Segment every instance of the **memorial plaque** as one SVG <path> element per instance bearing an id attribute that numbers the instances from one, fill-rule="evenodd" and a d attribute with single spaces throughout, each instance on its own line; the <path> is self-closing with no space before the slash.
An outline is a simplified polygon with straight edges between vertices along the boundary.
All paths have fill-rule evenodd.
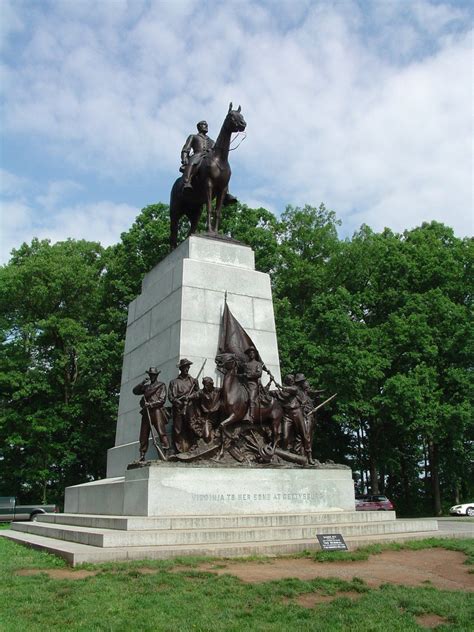
<path id="1" fill-rule="evenodd" d="M 347 551 L 348 549 L 343 537 L 341 534 L 318 534 L 317 537 L 322 550 L 325 551 L 332 551 L 343 550 Z"/>

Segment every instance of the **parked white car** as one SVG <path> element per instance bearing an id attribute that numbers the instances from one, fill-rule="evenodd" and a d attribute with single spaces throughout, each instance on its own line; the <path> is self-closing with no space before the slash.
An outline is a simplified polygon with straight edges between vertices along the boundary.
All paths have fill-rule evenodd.
<path id="1" fill-rule="evenodd" d="M 468 503 L 452 506 L 449 511 L 450 515 L 466 515 L 474 518 L 474 502 L 470 502 L 472 503 Z"/>

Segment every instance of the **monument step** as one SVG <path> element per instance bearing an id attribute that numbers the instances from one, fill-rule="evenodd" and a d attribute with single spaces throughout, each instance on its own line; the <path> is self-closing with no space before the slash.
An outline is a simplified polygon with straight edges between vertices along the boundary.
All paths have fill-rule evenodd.
<path id="1" fill-rule="evenodd" d="M 339 532 L 345 537 L 388 534 L 399 532 L 404 533 L 420 531 L 438 531 L 437 520 L 410 519 L 361 523 L 273 526 L 261 527 L 170 529 L 163 529 L 128 531 L 123 530 L 101 529 L 60 524 L 36 523 L 13 523 L 12 528 L 17 531 L 104 548 L 117 547 L 170 546 L 251 542 L 303 540 L 315 538 L 317 534 Z"/>
<path id="2" fill-rule="evenodd" d="M 271 556 L 289 554 L 312 550 L 319 551 L 320 547 L 316 537 L 306 540 L 272 541 L 261 543 L 246 543 L 168 546 L 142 547 L 124 547 L 102 548 L 71 542 L 10 530 L 0 531 L 0 536 L 5 537 L 19 543 L 60 556 L 73 566 L 83 563 L 97 563 L 115 561 L 163 559 L 186 556 L 237 557 L 243 557 L 253 555 L 267 555 Z M 431 530 L 427 531 L 344 537 L 350 551 L 372 543 L 401 542 L 410 540 L 430 538 L 434 535 L 438 538 L 459 537 L 459 534 L 444 531 L 435 533 Z"/>
<path id="3" fill-rule="evenodd" d="M 395 511 L 363 512 L 337 512 L 306 513 L 245 515 L 199 516 L 142 517 L 132 516 L 110 516 L 87 514 L 45 514 L 38 517 L 38 522 L 52 524 L 58 524 L 102 529 L 133 530 L 178 529 L 195 529 L 289 526 L 325 524 L 364 523 L 394 520 L 396 516 Z"/>

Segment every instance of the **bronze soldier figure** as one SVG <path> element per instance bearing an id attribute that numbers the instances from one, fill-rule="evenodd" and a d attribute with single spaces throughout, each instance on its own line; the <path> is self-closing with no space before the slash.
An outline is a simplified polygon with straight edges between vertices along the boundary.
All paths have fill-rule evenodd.
<path id="1" fill-rule="evenodd" d="M 248 358 L 248 361 L 242 363 L 240 367 L 240 372 L 243 376 L 249 393 L 249 409 L 248 414 L 251 420 L 254 420 L 256 406 L 259 395 L 266 397 L 268 393 L 264 392 L 261 383 L 261 377 L 264 370 L 273 379 L 271 372 L 267 369 L 265 365 L 258 357 L 258 353 L 254 346 L 250 346 L 245 352 Z"/>
<path id="2" fill-rule="evenodd" d="M 191 179 L 194 174 L 201 163 L 203 158 L 214 146 L 214 141 L 207 135 L 208 129 L 208 123 L 204 120 L 197 123 L 198 133 L 189 135 L 181 151 L 181 161 L 182 165 L 180 170 L 183 171 L 184 189 L 192 189 Z"/>
<path id="3" fill-rule="evenodd" d="M 166 399 L 166 385 L 157 379 L 160 372 L 155 367 L 151 367 L 146 373 L 150 376 L 141 382 L 133 388 L 134 395 L 142 395 L 140 402 L 142 422 L 141 423 L 139 439 L 140 444 L 139 448 L 140 454 L 139 461 L 143 462 L 148 448 L 148 442 L 150 431 L 153 432 L 151 425 L 156 430 L 160 438 L 165 456 L 169 448 L 169 443 L 166 431 L 167 416 L 163 407 Z"/>
<path id="4" fill-rule="evenodd" d="M 203 383 L 203 388 L 192 393 L 188 398 L 196 403 L 196 407 L 190 421 L 191 428 L 197 436 L 203 439 L 206 443 L 210 443 L 214 437 L 214 428 L 217 424 L 219 419 L 218 417 L 221 404 L 221 389 L 214 387 L 214 383 L 212 377 L 204 377 L 202 381 Z"/>
<path id="5" fill-rule="evenodd" d="M 208 123 L 204 120 L 197 123 L 197 127 L 198 133 L 189 135 L 181 151 L 181 165 L 180 169 L 183 173 L 183 191 L 189 191 L 193 190 L 192 179 L 196 173 L 204 157 L 214 148 L 215 142 L 207 135 L 208 131 Z M 236 198 L 227 191 L 223 205 L 228 205 L 238 201 Z"/>
<path id="6" fill-rule="evenodd" d="M 324 391 L 320 390 L 315 390 L 311 389 L 310 385 L 304 374 L 300 373 L 295 376 L 295 382 L 299 389 L 298 398 L 301 405 L 304 421 L 302 429 L 301 440 L 309 463 L 314 463 L 312 456 L 312 444 L 314 433 L 314 410 L 315 406 L 312 397 Z"/>
<path id="7" fill-rule="evenodd" d="M 282 406 L 284 413 L 282 421 L 282 434 L 281 447 L 286 450 L 294 448 L 295 432 L 295 411 L 302 409 L 297 398 L 298 390 L 294 383 L 294 374 L 289 374 L 284 377 L 282 389 L 273 392 L 280 402 Z"/>
<path id="8" fill-rule="evenodd" d="M 177 452 L 187 452 L 193 443 L 189 425 L 190 412 L 188 409 L 188 399 L 194 392 L 199 390 L 198 381 L 189 375 L 190 366 L 194 363 L 184 357 L 178 364 L 179 374 L 177 378 L 171 380 L 168 390 L 168 399 L 172 405 L 173 417 L 173 441 Z"/>

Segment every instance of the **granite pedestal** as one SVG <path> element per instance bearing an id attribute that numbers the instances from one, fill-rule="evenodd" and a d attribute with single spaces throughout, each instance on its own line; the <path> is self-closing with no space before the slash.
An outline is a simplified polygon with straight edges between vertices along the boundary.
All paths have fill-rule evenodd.
<path id="1" fill-rule="evenodd" d="M 66 488 L 65 513 L 141 516 L 216 516 L 276 513 L 297 513 L 325 511 L 355 511 L 353 483 L 350 468 L 329 468 L 243 467 L 211 467 L 207 465 L 173 464 L 155 462 L 147 466 L 127 470 L 125 476 Z"/>
<path id="2" fill-rule="evenodd" d="M 139 398 L 132 393 L 132 388 L 145 377 L 145 371 L 151 366 L 156 366 L 161 372 L 159 379 L 167 384 L 179 374 L 176 366 L 181 356 L 192 360 L 191 375 L 196 376 L 205 359 L 205 365 L 201 378 L 210 375 L 219 386 L 222 376 L 216 371 L 215 363 L 225 297 L 232 312 L 253 340 L 267 366 L 277 380 L 281 380 L 270 279 L 269 275 L 255 270 L 254 253 L 250 247 L 217 239 L 193 235 L 186 240 L 143 278 L 141 294 L 130 304 L 124 354 L 115 446 L 107 452 L 107 477 L 123 476 L 128 464 L 138 457 L 138 438 L 140 422 Z M 148 458 L 156 458 L 156 452 L 150 444 Z"/>

